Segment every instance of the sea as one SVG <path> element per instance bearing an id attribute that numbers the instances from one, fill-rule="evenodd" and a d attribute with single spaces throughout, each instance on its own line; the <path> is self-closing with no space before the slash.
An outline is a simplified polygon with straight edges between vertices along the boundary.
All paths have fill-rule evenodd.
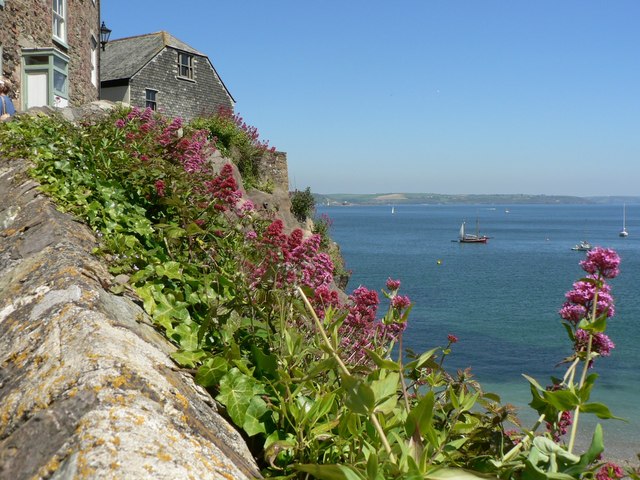
<path id="1" fill-rule="evenodd" d="M 571 248 L 582 240 L 617 251 L 621 258 L 620 275 L 611 281 L 616 313 L 608 322 L 607 333 L 616 346 L 610 356 L 597 359 L 592 371 L 599 374 L 590 400 L 605 403 L 615 416 L 623 418 L 602 420 L 590 414 L 582 414 L 579 426 L 579 449 L 590 439 L 596 424 L 601 423 L 604 430 L 605 456 L 638 464 L 640 439 L 640 205 L 626 205 L 626 228 L 630 235 L 624 239 L 618 235 L 623 225 L 623 205 L 389 205 L 381 206 L 319 206 L 316 213 L 328 215 L 332 222 L 330 234 L 339 245 L 348 269 L 352 271 L 347 293 L 362 285 L 380 292 L 388 278 L 401 280 L 400 294 L 410 296 L 413 306 L 403 339 L 405 346 L 419 353 L 439 345 L 446 346 L 448 333 L 459 337 L 444 365 L 451 371 L 468 368 L 486 391 L 499 394 L 503 402 L 515 405 L 523 422 L 531 426 L 538 416 L 528 405 L 531 399 L 529 385 L 522 374 L 533 376 L 542 386 L 551 384 L 551 376 L 562 377 L 567 366 L 561 362 L 572 353 L 572 347 L 558 313 L 565 299 L 564 295 L 584 273 L 578 264 L 586 255 Z M 474 233 L 478 224 L 480 234 L 491 237 L 486 244 L 460 244 L 457 238 L 462 221 L 466 222 L 467 233 Z M 383 312 L 386 299 L 380 294 Z"/>

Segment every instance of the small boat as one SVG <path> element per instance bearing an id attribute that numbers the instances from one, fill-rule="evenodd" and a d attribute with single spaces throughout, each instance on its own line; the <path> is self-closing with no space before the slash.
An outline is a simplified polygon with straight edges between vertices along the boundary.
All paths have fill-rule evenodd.
<path id="1" fill-rule="evenodd" d="M 592 249 L 592 248 L 591 244 L 587 241 L 583 239 L 580 243 L 571 248 L 571 250 L 576 251 L 588 251 Z"/>
<path id="2" fill-rule="evenodd" d="M 391 214 L 395 214 L 395 207 L 393 206 L 392 205 Z"/>
<path id="3" fill-rule="evenodd" d="M 622 229 L 619 233 L 619 236 L 622 237 L 627 237 L 628 235 L 628 233 L 626 229 L 626 204 L 623 204 L 623 225 Z"/>
<path id="4" fill-rule="evenodd" d="M 479 235 L 479 224 L 476 220 L 476 234 L 470 234 L 466 233 L 465 228 L 465 222 L 463 221 L 460 228 L 458 241 L 461 243 L 487 243 L 488 237 L 484 235 Z"/>

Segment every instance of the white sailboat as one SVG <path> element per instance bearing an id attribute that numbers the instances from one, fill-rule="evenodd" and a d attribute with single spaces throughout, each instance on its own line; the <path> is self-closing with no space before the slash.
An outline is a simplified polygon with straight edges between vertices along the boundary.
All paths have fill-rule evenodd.
<path id="1" fill-rule="evenodd" d="M 627 237 L 628 235 L 628 233 L 626 229 L 626 204 L 623 204 L 623 227 L 619 234 L 620 237 Z"/>

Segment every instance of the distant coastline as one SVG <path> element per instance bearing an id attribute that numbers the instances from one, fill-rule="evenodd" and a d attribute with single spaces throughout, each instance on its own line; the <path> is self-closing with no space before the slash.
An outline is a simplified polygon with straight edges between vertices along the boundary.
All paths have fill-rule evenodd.
<path id="1" fill-rule="evenodd" d="M 317 205 L 391 205 L 414 204 L 443 205 L 462 205 L 466 204 L 495 205 L 534 204 L 563 205 L 574 204 L 578 205 L 593 204 L 640 204 L 640 196 L 596 196 L 588 197 L 553 195 L 505 194 L 445 194 L 423 193 L 377 193 L 373 194 L 314 194 Z"/>

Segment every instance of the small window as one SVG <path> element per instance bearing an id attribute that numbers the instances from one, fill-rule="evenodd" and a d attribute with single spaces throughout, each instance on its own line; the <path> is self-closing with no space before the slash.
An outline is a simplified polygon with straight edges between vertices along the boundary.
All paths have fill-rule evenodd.
<path id="1" fill-rule="evenodd" d="M 156 109 L 157 111 L 157 91 L 152 89 L 146 89 L 145 92 L 145 103 L 146 101 L 145 107 L 155 111 Z"/>
<path id="2" fill-rule="evenodd" d="M 57 39 L 61 41 L 66 43 L 66 0 L 52 0 L 53 14 L 53 36 Z"/>
<path id="3" fill-rule="evenodd" d="M 186 78 L 193 80 L 194 79 L 193 70 L 193 56 L 183 52 L 178 52 L 178 76 Z"/>

